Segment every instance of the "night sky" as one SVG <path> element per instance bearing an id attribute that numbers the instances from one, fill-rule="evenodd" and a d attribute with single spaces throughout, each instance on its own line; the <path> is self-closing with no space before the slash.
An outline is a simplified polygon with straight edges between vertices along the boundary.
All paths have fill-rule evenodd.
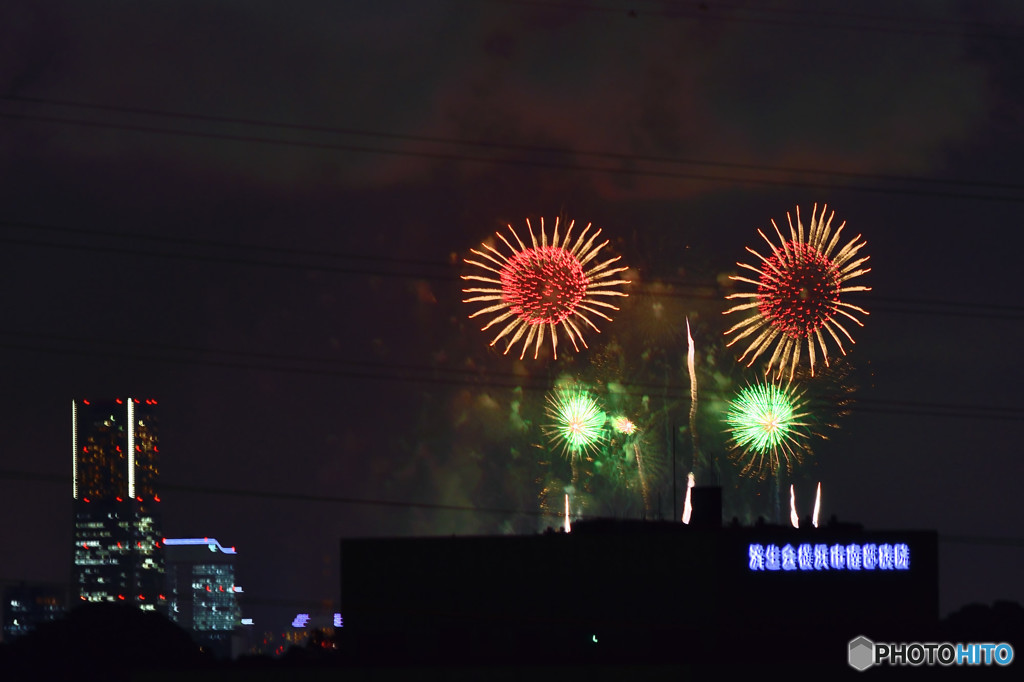
<path id="1" fill-rule="evenodd" d="M 823 484 L 823 514 L 877 529 L 936 529 L 940 535 L 940 614 L 1002 598 L 1024 603 L 1019 450 L 1022 321 L 1020 266 L 1024 212 L 1024 8 L 1013 2 L 775 2 L 408 0 L 245 2 L 7 2 L 0 13 L 0 234 L 3 288 L 0 352 L 5 389 L 0 400 L 0 580 L 68 581 L 71 555 L 71 399 L 154 398 L 159 401 L 165 536 L 210 536 L 237 549 L 244 612 L 262 629 L 283 629 L 297 611 L 325 611 L 338 594 L 338 542 L 341 537 L 536 532 L 561 520 L 542 515 L 560 502 L 569 464 L 543 435 L 545 393 L 571 378 L 635 416 L 650 458 L 653 516 L 677 515 L 693 453 L 685 323 L 689 318 L 697 351 L 699 443 L 724 489 L 725 513 L 747 522 L 772 512 L 773 486 L 739 478 L 727 452 L 722 416 L 730 395 L 758 375 L 736 361 L 743 344 L 726 349 L 728 277 L 764 247 L 756 231 L 827 203 L 849 239 L 863 234 L 871 272 L 856 281 L 873 288 L 849 298 L 869 311 L 843 359 L 815 385 L 817 414 L 828 436 L 782 483 L 795 485 L 800 515 L 810 514 L 815 484 Z M 628 297 L 578 353 L 561 337 L 558 360 L 503 353 L 463 299 L 464 258 L 499 231 L 558 216 L 601 228 L 607 254 L 628 266 Z M 581 517 L 643 513 L 635 476 L 603 472 L 580 495 Z"/>

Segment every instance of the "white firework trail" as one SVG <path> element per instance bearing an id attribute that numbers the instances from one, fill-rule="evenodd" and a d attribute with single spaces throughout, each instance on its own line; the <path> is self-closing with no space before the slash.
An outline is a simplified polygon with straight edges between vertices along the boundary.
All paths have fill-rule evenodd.
<path id="1" fill-rule="evenodd" d="M 821 483 L 819 482 L 817 486 L 816 498 L 813 513 L 812 522 L 814 527 L 817 528 L 819 523 L 819 518 L 821 499 Z"/>
<path id="2" fill-rule="evenodd" d="M 794 485 L 791 483 L 790 492 L 790 519 L 791 523 L 794 528 L 799 528 L 799 520 L 795 504 L 795 494 Z"/>
<path id="3" fill-rule="evenodd" d="M 695 485 L 695 479 L 694 475 L 691 471 L 688 475 L 687 491 L 684 503 L 684 508 L 682 518 L 682 522 L 685 524 L 689 524 L 692 515 L 691 492 L 692 489 Z"/>
<path id="4" fill-rule="evenodd" d="M 638 474 L 640 481 L 642 494 L 644 502 L 645 514 L 651 510 L 649 492 L 642 463 L 642 458 L 640 448 L 638 443 L 634 442 L 633 445 L 634 452 L 638 468 Z"/>
<path id="5" fill-rule="evenodd" d="M 567 492 L 565 495 L 565 530 L 567 533 L 571 531 L 571 528 L 569 512 L 569 496 Z"/>
<path id="6" fill-rule="evenodd" d="M 695 348 L 693 339 L 691 335 L 689 323 L 687 316 L 686 321 L 688 348 L 687 361 L 690 378 L 691 392 L 691 406 L 689 416 L 691 434 L 693 450 L 693 470 L 698 470 L 699 456 L 698 439 L 696 427 L 697 393 L 697 379 L 695 371 Z"/>

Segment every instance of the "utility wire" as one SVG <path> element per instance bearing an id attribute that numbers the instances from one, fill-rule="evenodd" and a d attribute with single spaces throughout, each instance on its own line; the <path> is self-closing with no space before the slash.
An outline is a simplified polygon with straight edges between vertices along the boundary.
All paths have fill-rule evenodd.
<path id="1" fill-rule="evenodd" d="M 192 494 L 211 495 L 222 497 L 244 497 L 262 499 L 273 499 L 283 501 L 340 504 L 348 505 L 432 510 L 437 511 L 454 511 L 504 515 L 517 515 L 539 517 L 561 517 L 562 513 L 516 509 L 389 500 L 378 498 L 367 498 L 278 491 L 206 486 L 168 482 L 162 480 L 159 487 L 163 490 Z M 70 485 L 70 477 L 39 472 L 6 469 L 0 471 L 0 479 L 66 485 Z"/>
<path id="2" fill-rule="evenodd" d="M 285 131 L 363 137 L 397 141 L 456 146 L 493 150 L 536 153 L 630 162 L 646 162 L 682 166 L 694 166 L 720 169 L 808 175 L 850 179 L 909 183 L 935 186 L 1024 191 L 1024 184 L 992 181 L 981 181 L 870 173 L 840 171 L 835 169 L 780 166 L 761 164 L 737 163 L 665 156 L 578 149 L 527 144 L 419 135 L 343 127 L 288 123 L 263 119 L 221 116 L 136 107 L 119 106 L 58 99 L 21 96 L 0 96 L 0 102 L 23 103 L 103 112 L 156 117 L 169 119 L 276 129 Z"/>
<path id="3" fill-rule="evenodd" d="M 323 272 L 337 274 L 432 280 L 440 282 L 460 282 L 455 266 L 442 262 L 295 249 L 241 243 L 135 234 L 105 230 L 74 229 L 17 221 L 0 220 L 0 226 L 27 230 L 31 233 L 54 232 L 76 237 L 100 237 L 160 245 L 184 246 L 230 250 L 232 254 L 209 254 L 192 251 L 169 251 L 114 245 L 100 245 L 76 240 L 48 241 L 36 238 L 0 237 L 0 244 L 27 247 L 61 249 L 79 252 L 106 253 L 246 266 Z M 893 304 L 872 307 L 872 313 L 886 313 L 952 316 L 979 319 L 1024 320 L 1024 306 L 1001 304 L 878 297 L 871 295 L 869 299 Z M 630 295 L 692 300 L 722 300 L 722 295 L 704 292 L 718 287 L 710 283 L 683 283 L 670 280 L 656 280 L 638 286 Z M 303 257 L 320 261 L 348 261 L 353 264 L 337 265 L 331 263 L 262 257 L 262 254 Z M 362 267 L 356 264 L 371 260 L 382 266 L 394 265 L 405 270 L 394 270 Z M 669 284 L 683 291 L 652 290 L 655 284 Z M 245 251 L 260 253 L 261 257 L 246 257 Z M 410 267 L 422 269 L 422 272 L 409 272 Z"/>
<path id="4" fill-rule="evenodd" d="M 553 170 L 591 172 L 619 175 L 703 182 L 835 190 L 882 194 L 1014 203 L 1024 203 L 1024 197 L 1007 194 L 991 194 L 935 189 L 900 188 L 793 179 L 774 179 L 762 177 L 743 177 L 735 175 L 717 175 L 667 170 L 645 169 L 606 165 L 598 166 L 565 161 L 505 156 L 473 156 L 457 152 L 416 150 L 327 142 L 311 142 L 262 136 L 204 132 L 155 126 L 106 122 L 62 117 L 0 112 L 0 119 L 68 125 L 89 128 L 213 140 L 306 148 L 322 150 L 430 159 L 434 160 L 540 168 Z"/>
<path id="5" fill-rule="evenodd" d="M 796 9 L 764 6 L 763 2 L 748 6 L 707 1 L 680 3 L 667 7 L 663 4 L 656 6 L 640 5 L 634 0 L 623 5 L 543 0 L 490 0 L 497 4 L 538 8 L 549 11 L 574 11 L 616 15 L 633 20 L 648 18 L 666 19 L 821 29 L 831 29 L 854 32 L 869 32 L 926 37 L 943 37 L 997 39 L 1013 40 L 1020 38 L 1024 27 L 1016 24 L 958 20 L 933 19 L 919 15 L 910 16 L 882 15 L 858 12 L 818 10 L 809 7 Z"/>
<path id="6" fill-rule="evenodd" d="M 526 379 L 516 374 L 494 372 L 483 375 L 476 371 L 457 368 L 342 361 L 325 358 L 309 358 L 261 353 L 248 353 L 160 343 L 147 344 L 136 339 L 130 343 L 114 340 L 22 333 L 0 330 L 0 335 L 26 339 L 24 343 L 0 341 L 0 348 L 61 355 L 82 355 L 229 369 L 255 370 L 351 379 L 382 380 L 435 385 L 544 392 L 551 390 L 550 384 L 540 378 Z M 894 416 L 909 415 L 947 418 L 951 417 L 1005 421 L 1024 421 L 1024 408 L 962 404 L 949 404 L 863 398 L 839 407 L 843 412 L 872 413 Z M 656 391 L 673 400 L 690 400 L 688 389 L 680 383 L 625 382 L 622 395 L 639 398 Z M 138 352 L 151 345 L 158 353 Z M 223 358 L 198 357 L 208 355 L 227 356 Z M 713 393 L 710 397 L 725 398 Z"/>
<path id="7" fill-rule="evenodd" d="M 102 356 L 187 364 L 202 364 L 224 368 L 269 370 L 283 372 L 365 379 L 384 379 L 458 385 L 488 385 L 505 388 L 522 387 L 522 382 L 511 375 L 505 385 L 496 384 L 494 376 L 484 377 L 478 372 L 463 370 L 454 372 L 449 368 L 444 368 L 373 363 L 340 362 L 335 360 L 231 351 L 183 346 L 153 342 L 147 346 L 148 353 L 138 354 L 139 344 L 131 344 L 130 352 L 109 350 L 123 344 L 110 340 L 34 334 L 9 330 L 2 332 L 9 337 L 25 339 L 27 343 L 9 342 L 3 344 L 6 348 L 36 352 L 70 355 L 70 350 L 63 345 L 72 343 L 75 352 Z M 869 401 L 861 401 L 853 408 L 857 411 L 897 414 L 914 414 L 932 416 L 951 416 L 1019 420 L 1022 411 L 1016 409 L 957 405 L 943 406 L 894 401 L 872 405 Z M 156 255 L 164 257 L 189 257 L 180 254 L 128 251 L 134 255 Z M 268 261 L 247 261 L 232 257 L 231 262 L 266 265 Z M 270 263 L 282 267 L 307 267 L 302 265 Z M 194 358 L 196 354 L 221 356 L 217 358 Z M 548 386 L 525 386 L 533 390 L 547 390 Z M 379 271 L 357 271 L 366 274 L 390 274 Z M 77 244 L 64 246 L 80 250 L 87 248 Z M 649 387 L 639 384 L 632 387 L 632 391 Z M 94 349 L 82 348 L 89 344 L 95 345 Z"/>
<path id="8" fill-rule="evenodd" d="M 526 509 L 498 508 L 397 501 L 372 498 L 363 498 L 277 491 L 168 483 L 161 480 L 161 488 L 170 491 L 192 494 L 279 500 L 291 502 L 422 509 L 440 511 L 454 511 L 489 514 L 561 518 L 563 513 Z M 1024 537 L 1000 537 L 957 534 L 939 534 L 939 540 L 946 543 L 1015 547 L 1024 547 Z M 63 485 L 69 485 L 69 476 L 17 470 L 0 470 L 0 479 L 38 482 Z"/>
<path id="9" fill-rule="evenodd" d="M 369 261 L 404 266 L 414 266 L 450 268 L 447 264 L 432 261 L 400 258 L 353 252 L 337 252 L 241 242 L 144 234 L 105 229 L 101 230 L 50 225 L 33 222 L 4 220 L 0 218 L 0 226 L 27 230 L 34 233 L 39 232 L 57 233 L 74 237 L 92 238 L 97 237 L 113 239 L 120 241 L 133 240 L 173 246 L 177 246 L 222 249 L 235 253 L 239 251 L 251 251 L 279 256 L 291 256 L 315 259 L 330 259 L 355 261 L 360 263 Z"/>

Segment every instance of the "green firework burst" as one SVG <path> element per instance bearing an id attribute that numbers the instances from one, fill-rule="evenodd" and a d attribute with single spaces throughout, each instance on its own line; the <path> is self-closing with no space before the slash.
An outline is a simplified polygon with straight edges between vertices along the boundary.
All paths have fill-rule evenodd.
<path id="1" fill-rule="evenodd" d="M 581 456 L 584 451 L 595 449 L 606 440 L 605 424 L 606 416 L 598 404 L 587 391 L 578 389 L 561 389 L 547 396 L 546 412 L 551 421 L 543 430 L 553 444 L 561 443 L 563 453 L 571 457 Z"/>
<path id="2" fill-rule="evenodd" d="M 626 435 L 632 435 L 638 430 L 636 424 L 627 417 L 622 415 L 612 418 L 612 427 L 619 433 Z"/>
<path id="3" fill-rule="evenodd" d="M 778 470 L 783 463 L 789 471 L 802 460 L 803 453 L 808 451 L 808 439 L 810 435 L 810 422 L 804 421 L 809 415 L 803 390 L 798 390 L 790 383 L 759 382 L 742 389 L 729 405 L 725 420 L 732 440 L 732 458 L 742 465 L 741 474 L 764 478 Z"/>

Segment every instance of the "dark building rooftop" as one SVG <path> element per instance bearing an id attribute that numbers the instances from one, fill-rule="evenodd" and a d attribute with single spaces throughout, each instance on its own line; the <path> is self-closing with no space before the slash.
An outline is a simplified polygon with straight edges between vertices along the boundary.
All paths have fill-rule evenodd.
<path id="1" fill-rule="evenodd" d="M 776 647 L 811 640 L 842 647 L 859 634 L 921 640 L 938 625 L 937 533 L 930 531 L 868 531 L 854 524 L 802 529 L 764 525 L 752 527 L 693 527 L 675 522 L 596 520 L 574 523 L 570 533 L 552 532 L 528 536 L 446 537 L 341 540 L 341 596 L 346 638 L 368 642 L 402 642 L 401 649 L 439 655 L 499 655 L 514 649 L 565 653 L 598 646 L 624 659 L 703 660 L 744 641 L 755 658 Z"/>

